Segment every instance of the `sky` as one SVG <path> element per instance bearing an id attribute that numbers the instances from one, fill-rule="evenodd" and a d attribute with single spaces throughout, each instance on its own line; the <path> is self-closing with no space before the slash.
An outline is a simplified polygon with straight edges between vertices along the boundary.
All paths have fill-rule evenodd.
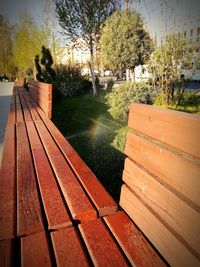
<path id="1" fill-rule="evenodd" d="M 148 30 L 155 36 L 155 32 L 161 32 L 166 25 L 174 24 L 174 20 L 175 22 L 180 24 L 197 16 L 200 18 L 200 0 L 133 0 L 133 6 L 142 16 L 146 24 Z M 44 0 L 0 0 L 0 14 L 7 16 L 11 24 L 15 24 L 19 20 L 21 12 L 26 9 L 30 15 L 34 17 L 37 23 L 40 25 L 42 20 L 42 13 L 44 9 Z"/>

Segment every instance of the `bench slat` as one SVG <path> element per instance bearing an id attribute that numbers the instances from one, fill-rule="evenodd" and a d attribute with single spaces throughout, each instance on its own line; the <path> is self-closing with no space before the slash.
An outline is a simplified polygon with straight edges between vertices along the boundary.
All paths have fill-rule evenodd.
<path id="1" fill-rule="evenodd" d="M 200 118 L 199 116 L 167 109 L 156 108 L 152 106 L 139 104 L 132 104 L 130 107 L 128 126 L 153 138 L 157 139 L 161 141 L 177 148 L 196 157 L 200 158 L 200 141 L 199 143 L 200 135 Z"/>
<path id="2" fill-rule="evenodd" d="M 39 198 L 37 189 L 36 180 L 35 176 L 34 171 L 28 139 L 26 131 L 25 124 L 23 123 L 17 123 L 16 127 L 17 129 L 17 236 L 26 235 L 43 230 L 43 224 Z"/>
<path id="3" fill-rule="evenodd" d="M 50 120 L 44 119 L 44 121 L 57 143 L 60 148 L 65 156 L 71 167 L 77 176 L 79 180 L 90 197 L 98 211 L 99 216 L 104 216 L 112 213 L 118 210 L 118 206 L 116 203 L 101 184 L 96 177 L 80 157 L 78 154 L 64 137 L 56 127 Z"/>
<path id="4" fill-rule="evenodd" d="M 108 266 L 128 266 L 128 263 L 126 259 L 118 247 L 108 230 L 104 224 L 101 220 L 102 219 L 97 219 L 83 224 L 79 224 L 78 226 L 80 230 L 82 236 L 86 245 L 93 262 L 94 266 L 103 266 L 101 267 Z"/>
<path id="5" fill-rule="evenodd" d="M 13 241 L 12 239 L 8 239 L 6 240 L 1 240 L 0 243 L 0 266 L 3 267 L 10 267 L 14 266 L 13 261 L 13 253 L 14 255 L 13 250 L 14 252 L 13 245 Z"/>
<path id="6" fill-rule="evenodd" d="M 10 104 L 10 108 L 8 116 L 7 125 L 10 124 L 14 124 L 16 121 L 16 109 L 15 111 L 16 107 L 14 103 L 12 104 Z"/>
<path id="7" fill-rule="evenodd" d="M 31 102 L 28 102 L 26 103 L 28 107 L 31 114 L 33 120 L 40 120 L 41 119 L 34 106 Z"/>
<path id="8" fill-rule="evenodd" d="M 48 267 L 52 266 L 49 248 L 47 238 L 44 231 L 36 234 L 24 237 L 21 238 L 21 266 L 24 267 L 36 266 L 41 267 Z"/>
<path id="9" fill-rule="evenodd" d="M 79 238 L 76 231 L 73 227 L 69 228 L 56 231 L 55 231 L 51 233 L 51 237 L 53 245 L 54 253 L 55 253 L 56 261 L 58 267 L 75 267 L 73 266 L 79 267 L 90 266 L 86 254 Z"/>
<path id="10" fill-rule="evenodd" d="M 127 140 L 125 150 L 125 154 L 133 160 L 142 166 L 154 175 L 158 177 L 168 186 L 173 190 L 177 192 L 183 199 L 185 201 L 198 211 L 200 211 L 200 199 L 199 195 L 200 181 L 200 165 L 192 161 L 182 157 L 174 153 L 169 150 L 139 136 L 129 132 L 127 136 Z"/>
<path id="11" fill-rule="evenodd" d="M 16 121 L 19 122 L 23 122 L 24 120 L 24 119 L 22 111 L 21 104 L 16 104 Z"/>
<path id="12" fill-rule="evenodd" d="M 112 215 L 104 217 L 105 222 L 108 226 L 126 255 L 133 266 L 139 266 L 144 267 L 148 266 L 151 267 L 166 266 L 166 264 L 162 261 L 160 257 L 153 249 L 149 242 L 145 239 L 143 235 L 140 231 L 126 214 L 123 210 Z"/>
<path id="13" fill-rule="evenodd" d="M 152 243 L 172 266 L 180 266 L 184 267 L 189 266 L 199 266 L 200 262 L 184 245 L 183 243 L 179 241 L 176 237 L 150 210 L 142 201 L 140 197 L 135 193 L 129 189 L 126 185 L 123 185 L 121 190 L 120 203 L 121 207 L 125 210 L 140 229 L 147 237 Z"/>
<path id="14" fill-rule="evenodd" d="M 47 217 L 48 225 L 48 229 L 57 229 L 63 227 L 67 227 L 73 225 L 70 219 L 58 188 L 55 178 L 48 160 L 43 147 L 36 130 L 33 122 L 29 121 L 26 124 L 32 152 L 34 161 L 35 169 L 37 174 L 40 190 L 45 211 Z"/>
<path id="15" fill-rule="evenodd" d="M 24 120 L 27 121 L 32 121 L 32 118 L 29 110 L 25 102 L 23 103 L 22 104 L 22 108 L 24 116 Z"/>
<path id="16" fill-rule="evenodd" d="M 50 134 L 41 120 L 37 120 L 35 123 L 41 139 L 45 148 L 47 154 L 58 180 L 60 186 L 71 213 L 73 219 L 83 221 L 91 220 L 97 218 L 96 212 L 89 200 L 86 194 L 68 165 L 60 151 L 53 140 Z"/>
<path id="17" fill-rule="evenodd" d="M 174 194 L 152 176 L 139 166 L 138 166 L 133 162 L 129 159 L 126 159 L 125 164 L 125 170 L 123 174 L 123 181 L 141 197 L 154 211 L 182 237 L 191 247 L 196 254 L 200 256 L 200 214 L 188 205 L 181 199 Z"/>
<path id="18" fill-rule="evenodd" d="M 16 165 L 15 154 L 15 125 L 8 125 L 5 132 L 5 137 L 1 165 L 0 174 L 0 240 L 15 237 L 16 227 L 16 184 L 15 169 Z"/>

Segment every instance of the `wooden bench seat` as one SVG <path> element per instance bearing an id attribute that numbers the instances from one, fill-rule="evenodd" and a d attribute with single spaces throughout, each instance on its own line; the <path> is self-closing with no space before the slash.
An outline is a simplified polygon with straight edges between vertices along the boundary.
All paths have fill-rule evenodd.
<path id="1" fill-rule="evenodd" d="M 99 181 L 56 127 L 47 117 L 44 110 L 31 98 L 27 91 L 17 86 L 14 90 L 6 132 L 3 155 L 0 183 L 0 256 L 0 266 L 41 266 L 131 266 L 148 266 L 162 266 L 166 264 L 154 250 L 150 244 L 128 216 L 122 211 L 118 211 L 118 205 L 106 191 Z"/>

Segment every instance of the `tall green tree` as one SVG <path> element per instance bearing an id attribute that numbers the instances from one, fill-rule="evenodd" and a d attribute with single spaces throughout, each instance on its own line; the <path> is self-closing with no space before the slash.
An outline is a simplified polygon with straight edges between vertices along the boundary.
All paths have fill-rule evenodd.
<path id="1" fill-rule="evenodd" d="M 26 13 L 24 13 L 21 17 L 21 19 L 17 28 L 16 33 L 14 47 L 13 54 L 14 52 L 14 61 L 16 66 L 17 66 L 19 73 L 23 76 L 25 75 L 27 70 L 31 68 L 33 71 L 34 67 L 34 59 L 35 55 L 40 53 L 42 45 L 47 43 L 46 42 L 45 37 L 42 31 L 36 24 L 32 18 Z"/>
<path id="2" fill-rule="evenodd" d="M 14 75 L 15 68 L 14 68 L 12 51 L 13 47 L 13 40 L 14 26 L 10 25 L 7 19 L 1 15 L 0 16 L 0 40 L 1 38 L 0 45 L 0 75 L 3 74 L 5 74 L 11 77 L 12 76 Z"/>
<path id="3" fill-rule="evenodd" d="M 151 39 L 149 35 L 144 28 L 142 19 L 138 13 L 127 8 L 122 11 L 117 11 L 110 17 L 108 19 L 105 24 L 100 41 L 100 45 L 102 52 L 102 57 L 104 65 L 114 71 L 119 70 L 123 71 L 126 69 L 130 69 L 133 71 L 136 66 L 145 64 L 144 63 L 148 60 L 153 49 L 153 44 Z"/>
<path id="4" fill-rule="evenodd" d="M 56 7 L 56 11 L 58 15 L 59 22 L 61 26 L 65 31 L 65 33 L 71 42 L 79 44 L 82 43 L 88 47 L 90 51 L 91 59 L 91 65 L 93 68 L 93 59 L 94 51 L 98 45 L 102 23 L 106 22 L 105 21 L 119 6 L 120 1 L 116 0 L 55 0 Z M 93 79 L 93 94 L 96 95 L 96 89 L 95 84 Z"/>

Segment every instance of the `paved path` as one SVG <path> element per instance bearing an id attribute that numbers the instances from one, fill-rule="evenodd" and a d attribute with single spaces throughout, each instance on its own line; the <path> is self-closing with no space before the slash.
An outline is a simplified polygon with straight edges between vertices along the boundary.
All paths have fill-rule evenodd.
<path id="1" fill-rule="evenodd" d="M 0 166 L 1 164 L 2 150 L 3 146 L 4 136 L 7 120 L 10 104 L 12 92 L 13 87 L 14 83 L 12 82 L 0 82 Z"/>

